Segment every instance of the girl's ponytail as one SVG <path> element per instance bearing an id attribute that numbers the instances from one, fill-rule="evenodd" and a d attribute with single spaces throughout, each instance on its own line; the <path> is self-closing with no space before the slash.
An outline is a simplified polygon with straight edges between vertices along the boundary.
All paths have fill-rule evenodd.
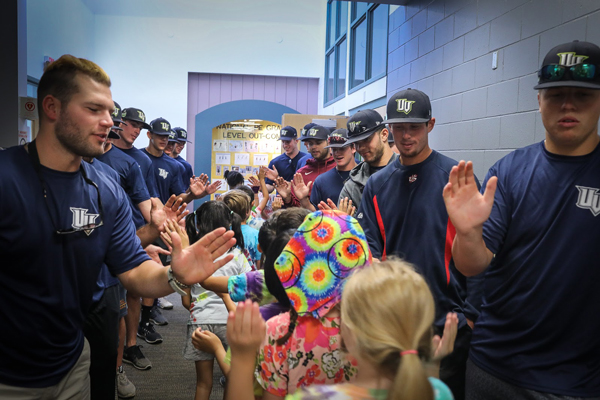
<path id="1" fill-rule="evenodd" d="M 434 396 L 432 387 L 426 375 L 425 369 L 418 352 L 415 354 L 410 350 L 399 351 L 397 355 L 400 359 L 399 366 L 392 386 L 388 393 L 388 400 L 411 400 L 415 399 L 426 400 L 433 400 Z"/>

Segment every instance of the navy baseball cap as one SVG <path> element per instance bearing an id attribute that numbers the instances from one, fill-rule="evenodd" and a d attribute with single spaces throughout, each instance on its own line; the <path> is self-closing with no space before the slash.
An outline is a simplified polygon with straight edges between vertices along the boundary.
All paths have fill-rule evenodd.
<path id="1" fill-rule="evenodd" d="M 119 139 L 121 138 L 117 131 L 122 131 L 123 129 L 119 127 L 115 126 L 113 126 L 109 132 L 108 137 L 110 139 Z"/>
<path id="2" fill-rule="evenodd" d="M 348 139 L 348 129 L 340 128 L 335 130 L 329 135 L 328 139 L 328 146 L 325 148 L 341 148 L 351 145 L 347 143 Z"/>
<path id="3" fill-rule="evenodd" d="M 288 141 L 297 139 L 297 131 L 294 127 L 290 126 L 286 126 L 282 128 L 280 132 L 280 136 L 279 140 L 283 140 Z"/>
<path id="4" fill-rule="evenodd" d="M 328 137 L 331 131 L 327 128 L 319 125 L 314 124 L 311 128 L 307 130 L 305 134 L 300 138 L 301 141 L 310 140 L 308 139 L 323 140 L 327 140 Z"/>
<path id="5" fill-rule="evenodd" d="M 177 142 L 177 135 L 176 131 L 172 130 L 171 131 L 169 134 L 168 142 Z"/>
<path id="6" fill-rule="evenodd" d="M 187 135 L 188 135 L 186 130 L 180 127 L 176 127 L 172 129 L 175 131 L 177 135 L 177 141 L 180 142 L 187 142 L 192 143 L 188 140 L 187 139 Z"/>
<path id="7" fill-rule="evenodd" d="M 150 125 L 146 122 L 146 118 L 144 113 L 142 110 L 134 108 L 127 108 L 122 110 L 121 114 L 121 118 L 124 120 L 136 121 L 142 123 L 142 128 L 150 130 Z"/>
<path id="8" fill-rule="evenodd" d="M 114 108 L 113 112 L 111 116 L 114 124 L 119 123 L 127 125 L 121 118 L 121 114 L 122 110 L 119 104 L 115 101 L 114 102 Z"/>
<path id="9" fill-rule="evenodd" d="M 575 40 L 575 41 L 559 45 L 551 49 L 544 58 L 541 69 L 538 72 L 538 84 L 533 88 L 537 90 L 540 89 L 556 87 L 578 87 L 594 89 L 600 89 L 600 49 L 597 45 L 587 42 L 582 42 Z"/>
<path id="10" fill-rule="evenodd" d="M 163 118 L 156 118 L 150 122 L 150 128 L 148 129 L 151 133 L 159 135 L 167 136 L 172 134 L 171 127 L 170 123 L 165 119 Z"/>
<path id="11" fill-rule="evenodd" d="M 385 127 L 382 124 L 383 118 L 377 111 L 370 109 L 359 111 L 350 118 L 347 123 L 348 131 L 348 140 L 347 145 L 367 138 L 373 134 L 377 129 Z"/>
<path id="12" fill-rule="evenodd" d="M 387 119 L 383 122 L 384 124 L 405 123 L 426 123 L 431 119 L 432 113 L 430 99 L 426 94 L 418 90 L 409 88 L 393 95 L 389 100 L 387 104 Z"/>
<path id="13" fill-rule="evenodd" d="M 311 122 L 311 123 L 306 124 L 301 131 L 300 140 L 304 140 L 303 139 L 306 135 L 309 129 L 310 129 L 316 125 L 318 124 L 316 124 Z"/>

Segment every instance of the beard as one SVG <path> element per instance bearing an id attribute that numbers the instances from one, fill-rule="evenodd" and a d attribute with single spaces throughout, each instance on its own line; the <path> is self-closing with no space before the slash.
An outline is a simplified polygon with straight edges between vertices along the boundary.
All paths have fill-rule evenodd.
<path id="1" fill-rule="evenodd" d="M 87 157 L 96 157 L 102 155 L 104 152 L 104 145 L 96 146 L 89 142 L 89 133 L 84 132 L 80 126 L 75 122 L 65 108 L 56 122 L 55 131 L 56 136 L 61 145 L 70 152 L 78 156 Z"/>

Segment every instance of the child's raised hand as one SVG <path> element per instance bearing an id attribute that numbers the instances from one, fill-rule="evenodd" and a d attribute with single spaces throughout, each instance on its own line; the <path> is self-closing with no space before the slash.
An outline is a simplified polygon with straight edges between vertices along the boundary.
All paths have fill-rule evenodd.
<path id="1" fill-rule="evenodd" d="M 339 208 L 340 211 L 345 213 L 351 216 L 353 216 L 355 211 L 356 211 L 356 207 L 352 205 L 352 200 L 347 197 L 346 197 L 340 201 Z"/>
<path id="2" fill-rule="evenodd" d="M 266 325 L 259 311 L 258 303 L 254 303 L 250 300 L 245 300 L 247 301 L 238 303 L 236 312 L 230 312 L 228 317 L 227 326 L 227 340 L 231 349 L 232 357 L 236 357 L 250 359 L 254 360 L 259 349 L 266 335 Z"/>
<path id="3" fill-rule="evenodd" d="M 273 211 L 276 211 L 282 208 L 283 206 L 283 199 L 280 197 L 282 196 L 277 195 L 273 201 L 272 203 L 272 207 Z"/>
<path id="4" fill-rule="evenodd" d="M 185 248 L 189 247 L 189 237 L 185 231 L 179 224 L 172 220 L 167 220 L 164 225 L 165 232 L 161 232 L 161 237 L 163 240 L 169 247 L 171 250 L 173 247 L 173 242 L 171 238 L 172 234 L 178 234 L 181 239 L 181 249 L 185 249 Z"/>
<path id="5" fill-rule="evenodd" d="M 433 353 L 432 358 L 435 360 L 440 360 L 453 352 L 455 340 L 456 339 L 458 322 L 458 317 L 456 313 L 447 313 L 443 334 L 441 339 L 439 335 L 435 335 L 432 340 L 432 351 Z"/>
<path id="6" fill-rule="evenodd" d="M 200 327 L 193 332 L 192 339 L 192 343 L 195 348 L 201 351 L 209 353 L 214 354 L 220 349 L 224 347 L 220 339 L 213 333 L 209 331 L 203 331 Z"/>
<path id="7" fill-rule="evenodd" d="M 253 176 L 249 176 L 248 179 L 251 185 L 251 187 L 260 187 L 260 182 L 257 178 Z"/>

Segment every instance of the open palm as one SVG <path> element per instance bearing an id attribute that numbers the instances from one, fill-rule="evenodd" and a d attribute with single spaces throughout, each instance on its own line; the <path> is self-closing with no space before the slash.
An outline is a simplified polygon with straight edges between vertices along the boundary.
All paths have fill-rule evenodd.
<path id="1" fill-rule="evenodd" d="M 470 232 L 474 229 L 479 229 L 489 217 L 493 206 L 494 195 L 496 190 L 497 181 L 497 177 L 491 177 L 488 181 L 485 191 L 483 195 L 478 190 L 474 175 L 472 162 L 467 162 L 461 161 L 458 165 L 453 167 L 450 173 L 448 184 L 444 188 L 443 195 L 448 214 L 457 232 L 465 234 Z"/>
<path id="2" fill-rule="evenodd" d="M 188 285 L 202 282 L 213 273 L 232 259 L 233 255 L 229 255 L 218 260 L 217 259 L 228 251 L 231 247 L 235 245 L 234 232 L 231 230 L 228 231 L 224 228 L 219 228 L 204 236 L 194 244 L 182 250 L 182 240 L 175 230 L 171 232 L 171 240 L 173 248 L 171 253 L 172 261 L 171 266 L 176 277 L 181 282 Z"/>

